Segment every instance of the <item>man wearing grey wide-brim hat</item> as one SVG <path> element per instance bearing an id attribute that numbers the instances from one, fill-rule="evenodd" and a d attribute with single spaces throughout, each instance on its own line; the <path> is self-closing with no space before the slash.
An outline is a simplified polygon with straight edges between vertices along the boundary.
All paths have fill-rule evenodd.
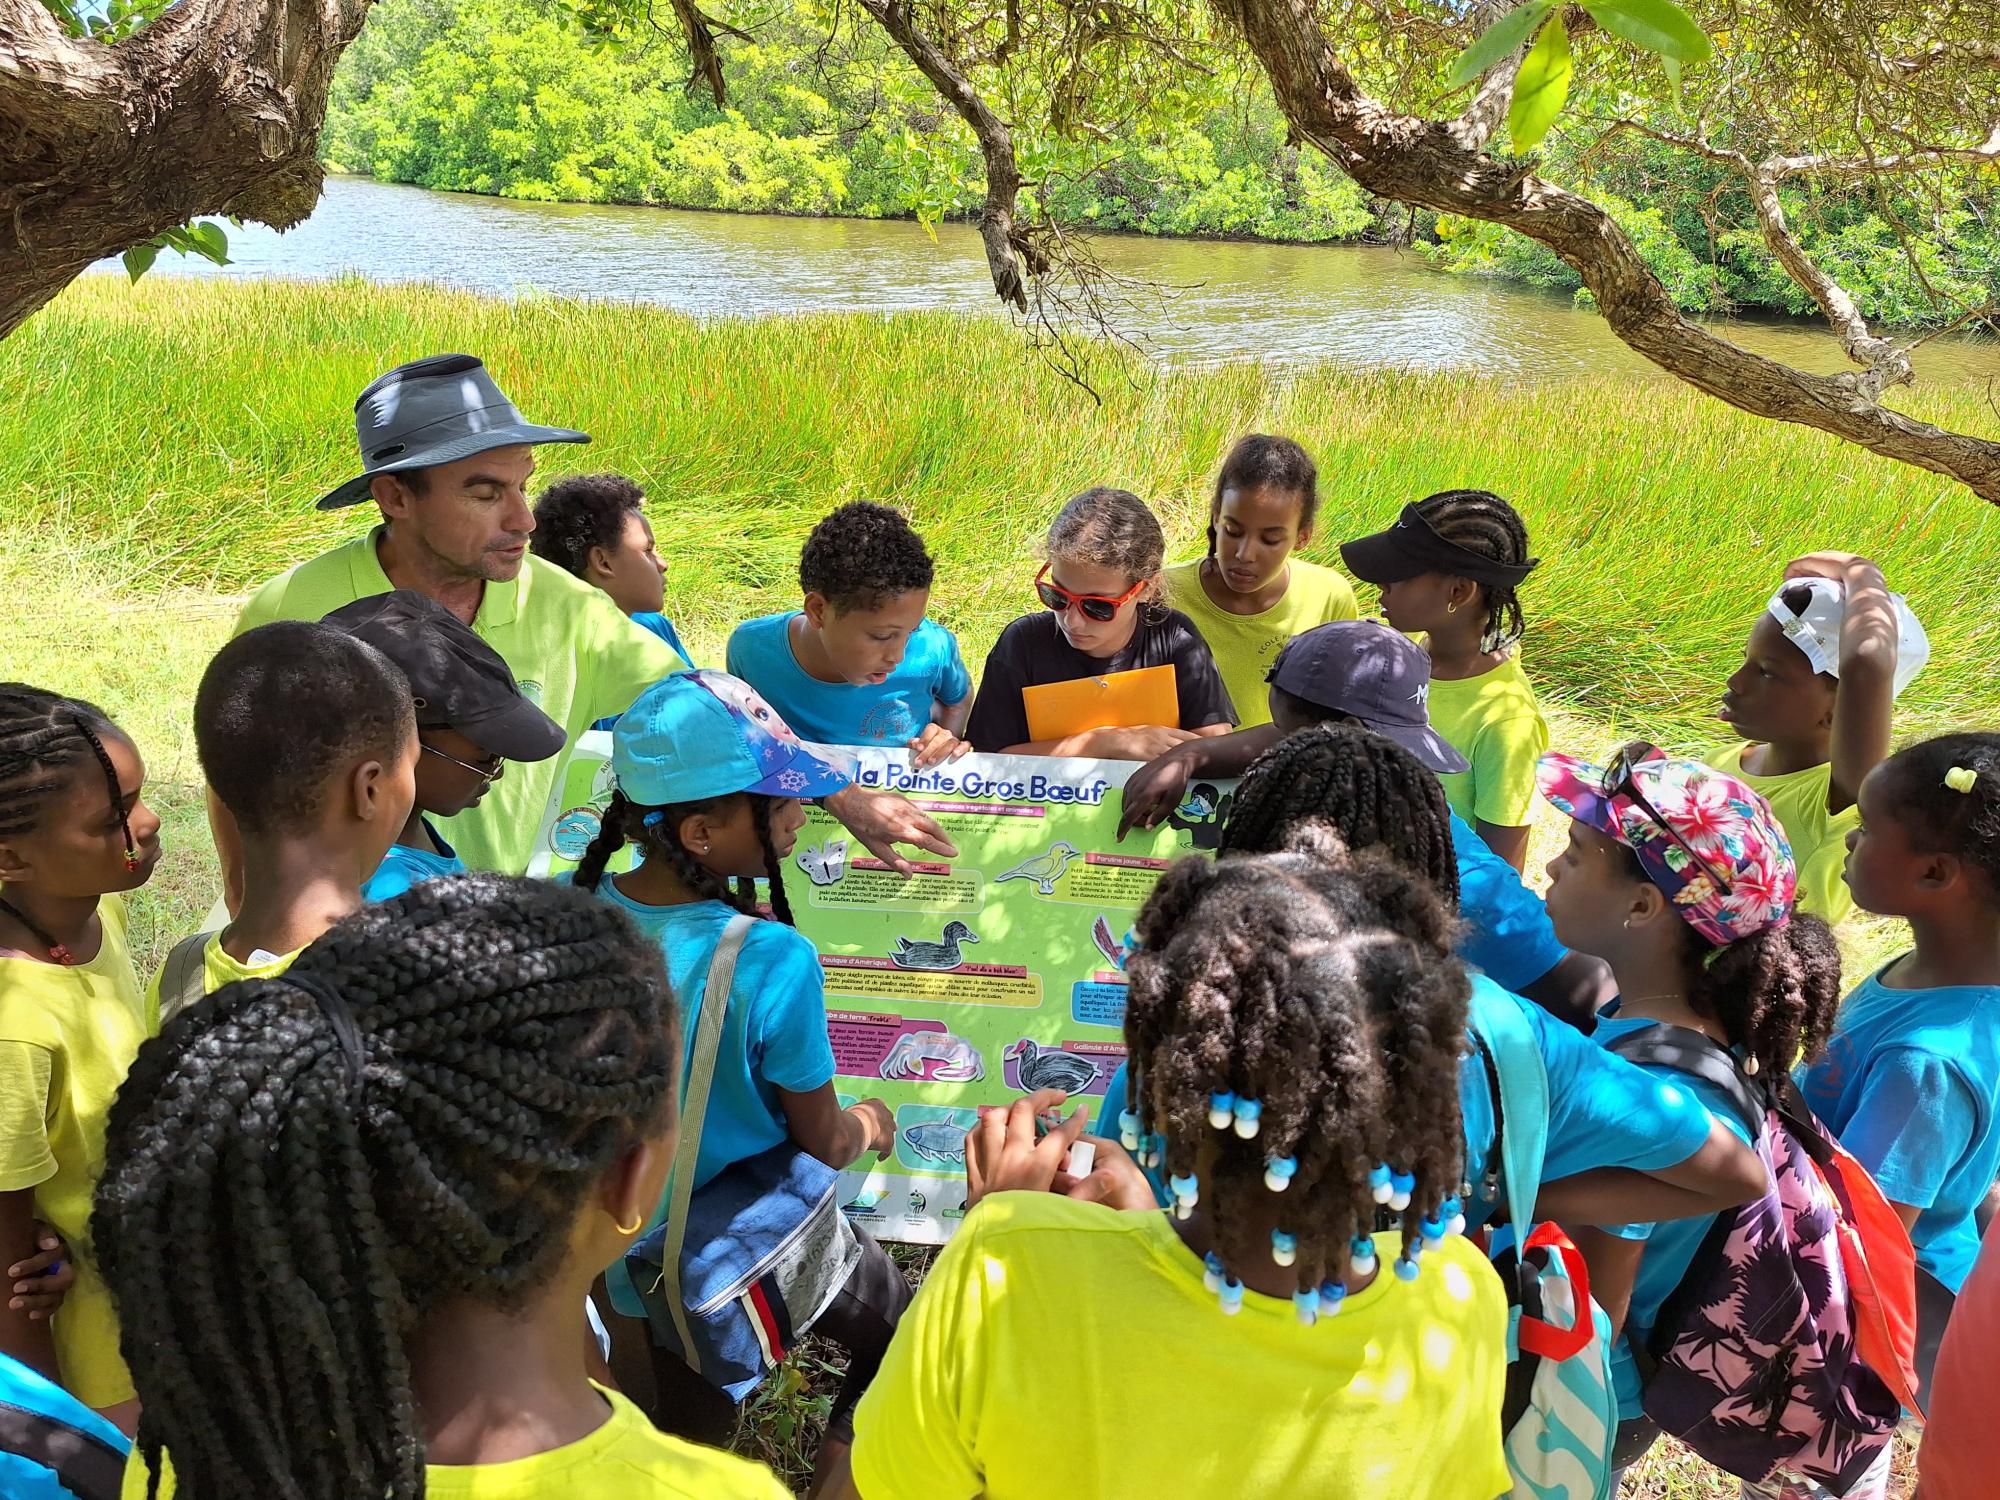
<path id="1" fill-rule="evenodd" d="M 511 766 L 479 805 L 447 821 L 448 836 L 470 868 L 525 873 L 576 739 L 597 720 L 621 714 L 649 685 L 688 666 L 665 642 L 626 618 L 604 594 L 527 550 L 535 521 L 526 496 L 538 444 L 590 442 L 585 432 L 527 421 L 477 358 L 454 353 L 401 364 L 370 383 L 355 402 L 355 426 L 363 470 L 319 499 L 319 509 L 335 509 L 373 500 L 381 521 L 366 533 L 270 580 L 244 605 L 235 634 L 276 620 L 321 618 L 348 603 L 401 588 L 425 593 L 458 615 L 508 663 L 525 695 L 565 728 L 565 752 L 539 764 Z M 893 845 L 906 842 L 948 857 L 956 853 L 936 823 L 900 797 L 851 787 L 824 803 L 872 852 L 905 869 Z M 234 869 L 235 832 L 212 807 L 226 871 Z"/>

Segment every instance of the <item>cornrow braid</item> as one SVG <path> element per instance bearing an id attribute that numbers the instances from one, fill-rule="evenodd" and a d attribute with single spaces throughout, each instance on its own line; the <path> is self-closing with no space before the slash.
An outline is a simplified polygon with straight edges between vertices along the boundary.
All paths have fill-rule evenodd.
<path id="1" fill-rule="evenodd" d="M 1218 845 L 1218 856 L 1274 852 L 1296 846 L 1298 830 L 1311 822 L 1328 825 L 1346 847 L 1357 850 L 1378 849 L 1397 864 L 1427 878 L 1455 913 L 1460 900 L 1459 875 L 1448 804 L 1440 781 L 1409 750 L 1357 724 L 1325 721 L 1296 731 L 1257 758 L 1241 781 Z"/>
<path id="2" fill-rule="evenodd" d="M 637 844 L 644 856 L 662 858 L 680 883 L 699 898 L 722 902 L 749 916 L 763 917 L 755 898 L 754 882 L 746 878 L 731 884 L 711 870 L 681 842 L 679 827 L 686 817 L 723 808 L 734 796 L 749 797 L 765 859 L 772 914 L 789 926 L 794 923 L 770 826 L 773 798 L 756 793 L 737 793 L 715 798 L 655 807 L 635 803 L 616 790 L 602 817 L 600 827 L 572 876 L 573 883 L 591 892 L 597 890 L 610 857 L 627 842 Z"/>
<path id="3" fill-rule="evenodd" d="M 1435 493 L 1417 504 L 1417 510 L 1440 538 L 1502 563 L 1523 564 L 1530 562 L 1528 532 L 1518 512 L 1502 498 L 1485 490 L 1460 489 Z M 1498 651 L 1519 640 L 1525 632 L 1525 620 L 1515 587 L 1480 583 L 1488 612 L 1481 643 L 1482 651 Z"/>
<path id="4" fill-rule="evenodd" d="M 772 814 L 776 799 L 769 796 L 750 793 L 756 830 L 764 853 L 769 902 L 773 915 L 786 926 L 796 926 L 784 884 L 782 861 L 778 854 L 772 828 Z"/>
<path id="5" fill-rule="evenodd" d="M 1917 852 L 1950 854 L 1985 876 L 1988 905 L 2000 906 L 2000 733 L 1965 730 L 1923 741 L 1892 756 L 1878 773 L 1888 811 Z M 1972 780 L 1962 788 L 1947 781 L 1948 775 L 1961 780 L 1968 771 Z"/>
<path id="6" fill-rule="evenodd" d="M 1428 884 L 1371 854 L 1336 862 L 1303 853 L 1221 859 L 1183 858 L 1164 875 L 1137 918 L 1138 950 L 1129 962 L 1126 1032 L 1140 1130 L 1165 1137 L 1166 1167 L 1175 1175 L 1196 1174 L 1224 1266 L 1239 1270 L 1273 1250 L 1258 1234 L 1275 1202 L 1282 1230 L 1296 1239 L 1300 1291 L 1345 1280 L 1352 1237 L 1373 1233 L 1378 1209 L 1368 1174 L 1382 1162 L 1415 1176 L 1410 1211 L 1403 1216 L 1404 1254 L 1415 1257 L 1421 1220 L 1458 1191 L 1464 1169 L 1458 1091 L 1469 991 L 1465 969 L 1450 956 L 1451 919 Z M 1210 1127 L 1207 1110 L 1214 1091 L 1260 1102 L 1262 1127 L 1253 1141 Z M 1277 1199 L 1264 1184 L 1267 1161 L 1287 1156 L 1297 1163 L 1289 1190 Z"/>
<path id="7" fill-rule="evenodd" d="M 101 737 L 118 731 L 107 715 L 95 705 L 16 682 L 0 682 L 0 838 L 33 832 L 49 797 L 67 784 L 71 773 L 86 754 L 94 756 L 105 778 L 111 805 L 118 811 L 129 856 L 136 852 L 117 775 Z"/>
<path id="8" fill-rule="evenodd" d="M 121 1315 L 122 1347 L 143 1402 L 137 1444 L 155 1496 L 165 1453 L 185 1500 L 413 1500 L 424 1493 L 422 1423 L 413 1403 L 406 1340 L 419 1321 L 452 1298 L 516 1308 L 558 1271 L 587 1194 L 628 1147 L 663 1130 L 672 1112 L 680 1043 L 659 951 L 615 908 L 560 885 L 482 874 L 434 880 L 346 918 L 307 949 L 285 977 L 235 982 L 175 1016 L 142 1049 L 109 1114 L 105 1168 L 92 1219 L 92 1238 Z"/>

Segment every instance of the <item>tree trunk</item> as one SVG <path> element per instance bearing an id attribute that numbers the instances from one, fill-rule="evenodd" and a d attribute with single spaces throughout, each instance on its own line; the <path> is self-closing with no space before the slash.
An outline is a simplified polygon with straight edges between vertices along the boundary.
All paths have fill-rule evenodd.
<path id="1" fill-rule="evenodd" d="M 201 215 L 227 214 L 286 229 L 305 219 L 319 199 L 323 175 L 315 157 L 335 61 L 359 31 L 371 0 L 181 0 L 132 37 L 115 45 L 71 38 L 38 0 L 0 0 L 0 337 L 5 337 L 88 266 Z"/>
<path id="2" fill-rule="evenodd" d="M 1505 226 L 1542 243 L 1580 274 L 1614 333 L 1626 344 L 1683 381 L 1755 415 L 1812 426 L 1885 456 L 1951 477 L 1990 502 L 2000 503 L 2000 442 L 1947 431 L 1886 408 L 1870 397 L 1859 374 L 1813 375 L 1748 351 L 1688 321 L 1611 216 L 1590 201 L 1537 178 L 1526 164 L 1504 163 L 1467 144 L 1454 122 L 1422 120 L 1398 114 L 1364 93 L 1328 44 L 1310 0 L 1212 0 L 1217 13 L 1241 34 L 1270 77 L 1278 103 L 1297 132 L 1376 196 Z"/>

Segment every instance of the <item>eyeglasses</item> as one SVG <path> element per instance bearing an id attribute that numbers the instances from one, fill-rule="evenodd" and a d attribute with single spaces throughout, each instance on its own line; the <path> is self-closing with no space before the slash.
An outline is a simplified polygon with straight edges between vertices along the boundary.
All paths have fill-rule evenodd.
<path id="1" fill-rule="evenodd" d="M 1051 564 L 1045 563 L 1036 577 L 1035 587 L 1042 603 L 1051 610 L 1060 613 L 1074 605 L 1086 618 L 1102 623 L 1113 619 L 1119 609 L 1138 595 L 1145 587 L 1148 580 L 1142 579 L 1121 595 L 1115 596 L 1076 593 L 1048 579 Z"/>
<path id="2" fill-rule="evenodd" d="M 506 762 L 502 756 L 491 756 L 485 762 L 476 764 L 466 761 L 424 742 L 420 742 L 420 750 L 435 755 L 480 777 L 490 783 L 500 778 L 504 771 Z"/>
<path id="3" fill-rule="evenodd" d="M 1646 816 L 1651 823 L 1687 854 L 1725 896 L 1731 892 L 1733 882 L 1699 853 L 1662 815 L 1639 788 L 1635 773 L 1639 761 L 1657 752 L 1654 746 L 1638 743 L 1621 749 L 1607 770 L 1604 795 L 1609 799 L 1622 796 Z"/>

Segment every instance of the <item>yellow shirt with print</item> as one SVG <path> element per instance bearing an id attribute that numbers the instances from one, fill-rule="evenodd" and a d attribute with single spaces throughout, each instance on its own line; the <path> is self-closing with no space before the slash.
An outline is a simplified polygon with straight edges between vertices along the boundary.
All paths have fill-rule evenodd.
<path id="1" fill-rule="evenodd" d="M 1511 655 L 1498 666 L 1473 678 L 1431 681 L 1428 710 L 1431 727 L 1471 763 L 1469 771 L 1441 776 L 1451 809 L 1470 825 L 1481 821 L 1497 827 L 1522 827 L 1530 824 L 1536 789 L 1536 762 L 1549 745 L 1549 728 L 1534 692 L 1517 659 Z"/>
<path id="2" fill-rule="evenodd" d="M 118 1330 L 110 1294 L 97 1273 L 88 1234 L 92 1198 L 104 1168 L 106 1120 L 111 1103 L 149 1032 L 146 1009 L 127 949 L 125 908 L 119 897 L 107 894 L 97 906 L 104 938 L 96 955 L 84 965 L 60 966 L 24 956 L 0 957 L 0 1191 L 33 1190 L 34 1213 L 64 1237 L 75 1260 L 76 1281 L 50 1325 L 64 1386 L 88 1406 L 104 1408 L 132 1398 L 134 1388 L 119 1351 Z"/>
<path id="3" fill-rule="evenodd" d="M 1380 1237 L 1382 1275 L 1316 1326 L 1300 1325 L 1291 1302 L 1247 1293 L 1239 1314 L 1225 1316 L 1203 1284 L 1203 1265 L 1179 1240 L 1167 1215 L 1126 1213 L 1049 1194 L 1002 1192 L 980 1202 L 933 1266 L 857 1410 L 852 1473 L 865 1500 L 1025 1500 L 1200 1496 L 1321 1496 L 1352 1500 L 1487 1500 L 1510 1490 L 1501 1432 L 1508 1313 L 1503 1288 L 1489 1262 L 1460 1237 L 1425 1255 L 1413 1283 L 1386 1274 L 1400 1242 Z"/>
<path id="4" fill-rule="evenodd" d="M 1748 742 L 1722 746 L 1702 758 L 1715 769 L 1739 779 L 1767 798 L 1785 833 L 1798 871 L 1798 910 L 1818 915 L 1830 924 L 1838 924 L 1855 911 L 1853 899 L 1843 877 L 1847 835 L 1860 824 L 1859 805 L 1834 814 L 1827 805 L 1832 773 L 1831 762 L 1786 775 L 1753 775 L 1742 769 L 1742 758 L 1752 747 Z"/>
<path id="5" fill-rule="evenodd" d="M 563 727 L 569 746 L 597 720 L 621 714 L 648 686 L 688 665 L 658 637 L 621 614 L 607 596 L 545 560 L 529 554 L 514 581 L 487 584 L 471 628 L 507 662 L 523 692 Z M 536 764 L 511 763 L 478 805 L 437 824 L 469 868 L 518 875 L 527 871 L 567 758 L 566 752 Z M 234 634 L 281 619 L 316 620 L 352 601 L 392 591 L 377 552 L 381 528 L 295 567 L 262 586 L 243 607 Z"/>
<path id="6" fill-rule="evenodd" d="M 1335 570 L 1294 557 L 1289 561 L 1290 575 L 1287 591 L 1276 604 L 1256 615 L 1237 615 L 1220 608 L 1208 596 L 1199 578 L 1200 560 L 1173 565 L 1163 572 L 1162 581 L 1167 603 L 1190 617 L 1210 649 L 1236 712 L 1238 729 L 1269 723 L 1268 675 L 1282 647 L 1293 637 L 1320 624 L 1359 617 L 1352 586 Z"/>
<path id="7" fill-rule="evenodd" d="M 202 950 L 202 995 L 211 994 L 227 984 L 241 980 L 275 977 L 285 972 L 302 952 L 303 948 L 281 955 L 266 955 L 261 962 L 243 963 L 233 958 L 222 946 L 222 935 L 218 932 L 209 936 Z M 147 1013 L 151 1028 L 157 1032 L 162 1016 L 162 985 L 165 975 L 165 966 L 152 977 L 147 992 Z"/>
<path id="8" fill-rule="evenodd" d="M 609 1417 L 600 1428 L 575 1442 L 522 1459 L 479 1466 L 429 1465 L 424 1474 L 428 1500 L 790 1500 L 789 1493 L 764 1465 L 662 1434 L 624 1395 L 598 1387 L 610 1407 Z M 124 1472 L 120 1500 L 146 1500 L 148 1474 L 143 1458 L 135 1449 Z M 163 1461 L 159 1500 L 174 1493 L 171 1465 Z"/>

